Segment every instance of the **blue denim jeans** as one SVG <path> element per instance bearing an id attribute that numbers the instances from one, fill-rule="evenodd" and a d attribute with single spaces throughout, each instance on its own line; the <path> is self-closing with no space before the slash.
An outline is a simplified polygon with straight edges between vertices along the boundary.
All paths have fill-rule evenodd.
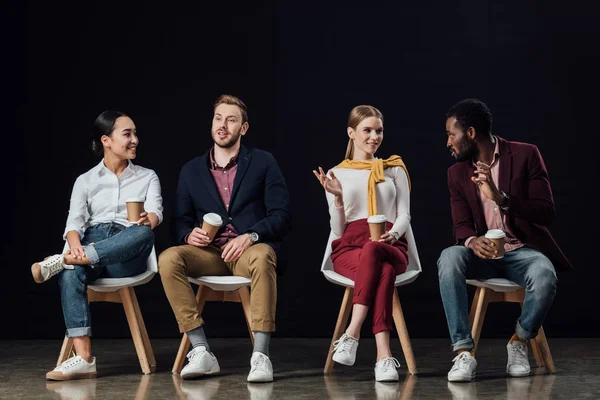
<path id="1" fill-rule="evenodd" d="M 68 337 L 91 336 L 91 318 L 87 294 L 87 285 L 99 278 L 117 278 L 134 276 L 143 273 L 147 268 L 146 261 L 152 250 L 154 239 L 153 232 L 149 226 L 141 226 L 135 225 L 127 227 L 116 223 L 103 223 L 91 227 L 87 229 L 81 242 L 86 253 L 93 265 L 75 265 L 73 269 L 64 269 L 58 276 L 61 294 L 61 301 Z"/>
<path id="2" fill-rule="evenodd" d="M 469 320 L 468 300 L 466 279 L 476 279 L 505 278 L 525 287 L 525 298 L 521 314 L 516 324 L 516 332 L 520 338 L 525 339 L 535 338 L 553 302 L 556 293 L 557 279 L 554 268 L 549 259 L 540 252 L 527 247 L 523 247 L 506 253 L 502 259 L 494 260 L 484 260 L 480 258 L 470 249 L 464 246 L 452 246 L 444 250 L 438 260 L 438 274 L 441 294 L 454 351 L 461 349 L 470 349 L 474 347 Z"/>

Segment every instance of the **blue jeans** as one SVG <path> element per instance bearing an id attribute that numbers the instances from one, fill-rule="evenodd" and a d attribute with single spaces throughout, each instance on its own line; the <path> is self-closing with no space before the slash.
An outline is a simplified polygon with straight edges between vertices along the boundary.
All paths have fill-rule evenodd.
<path id="1" fill-rule="evenodd" d="M 87 294 L 87 285 L 99 278 L 118 278 L 134 276 L 143 273 L 147 268 L 146 261 L 152 250 L 154 239 L 153 232 L 149 226 L 139 226 L 135 225 L 128 227 L 115 223 L 103 223 L 91 227 L 87 229 L 81 242 L 86 253 L 92 265 L 75 265 L 73 269 L 65 269 L 58 274 L 58 281 L 60 286 L 62 306 L 68 337 L 91 336 L 91 318 Z"/>
<path id="2" fill-rule="evenodd" d="M 494 260 L 484 260 L 475 255 L 472 250 L 464 246 L 452 246 L 444 250 L 438 260 L 438 274 L 441 294 L 454 351 L 461 349 L 470 349 L 474 347 L 469 320 L 468 300 L 466 279 L 476 279 L 505 278 L 514 282 L 525 288 L 525 298 L 521 314 L 516 324 L 516 332 L 520 338 L 525 339 L 535 338 L 553 302 L 556 293 L 557 279 L 554 268 L 549 259 L 540 252 L 527 247 L 523 247 L 506 253 L 502 259 Z"/>

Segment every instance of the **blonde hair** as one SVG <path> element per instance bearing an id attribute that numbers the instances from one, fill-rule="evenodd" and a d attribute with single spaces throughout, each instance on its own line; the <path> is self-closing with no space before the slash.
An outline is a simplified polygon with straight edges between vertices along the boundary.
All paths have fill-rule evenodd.
<path id="1" fill-rule="evenodd" d="M 360 123 L 365 119 L 371 117 L 375 117 L 379 118 L 383 122 L 384 118 L 382 113 L 376 108 L 372 106 L 368 105 L 359 105 L 352 109 L 349 115 L 347 126 L 355 130 Z M 345 159 L 353 159 L 354 148 L 354 144 L 352 138 L 349 138 L 348 144 L 346 152 Z"/>
<path id="2" fill-rule="evenodd" d="M 248 122 L 247 108 L 244 102 L 236 96 L 224 94 L 224 95 L 219 96 L 215 102 L 214 107 L 214 111 L 219 105 L 223 104 L 234 105 L 240 109 L 242 117 L 242 123 Z"/>

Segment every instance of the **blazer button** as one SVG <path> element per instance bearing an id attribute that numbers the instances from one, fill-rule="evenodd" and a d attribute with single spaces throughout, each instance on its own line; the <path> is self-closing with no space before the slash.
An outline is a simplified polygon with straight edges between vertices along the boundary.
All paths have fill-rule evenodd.
<path id="1" fill-rule="evenodd" d="M 228 217 L 228 220 L 231 221 L 232 221 L 232 217 Z"/>

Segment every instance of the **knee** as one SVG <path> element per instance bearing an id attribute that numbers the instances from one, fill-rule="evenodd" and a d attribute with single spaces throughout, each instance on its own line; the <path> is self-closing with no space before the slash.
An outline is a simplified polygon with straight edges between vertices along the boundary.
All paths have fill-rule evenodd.
<path id="1" fill-rule="evenodd" d="M 176 272 L 184 267 L 184 261 L 177 247 L 171 247 L 162 252 L 159 256 L 158 261 L 158 267 L 161 278 L 171 278 Z"/>
<path id="2" fill-rule="evenodd" d="M 382 248 L 384 244 L 376 241 L 369 241 L 364 245 L 362 249 L 362 253 L 365 253 L 365 255 L 376 255 L 380 253 Z"/>
<path id="3" fill-rule="evenodd" d="M 273 249 L 269 246 L 265 244 L 258 244 L 251 247 L 248 251 L 251 251 L 249 262 L 249 269 L 252 274 L 266 274 L 275 273 L 276 267 L 276 255 Z"/>
<path id="4" fill-rule="evenodd" d="M 136 234 L 139 241 L 145 243 L 150 243 L 152 244 L 154 240 L 154 235 L 152 230 L 149 226 L 145 225 L 137 226 L 139 225 L 134 225 L 130 227 L 129 228 L 129 229 L 133 229 Z"/>
<path id="5" fill-rule="evenodd" d="M 437 262 L 438 271 L 439 280 L 456 275 L 464 276 L 471 250 L 464 246 L 452 246 L 443 250 Z"/>
<path id="6" fill-rule="evenodd" d="M 531 275 L 528 283 L 530 288 L 542 295 L 547 294 L 555 295 L 557 285 L 557 278 L 556 273 L 552 264 L 545 256 L 541 255 L 534 261 L 535 265 L 531 269 Z"/>

